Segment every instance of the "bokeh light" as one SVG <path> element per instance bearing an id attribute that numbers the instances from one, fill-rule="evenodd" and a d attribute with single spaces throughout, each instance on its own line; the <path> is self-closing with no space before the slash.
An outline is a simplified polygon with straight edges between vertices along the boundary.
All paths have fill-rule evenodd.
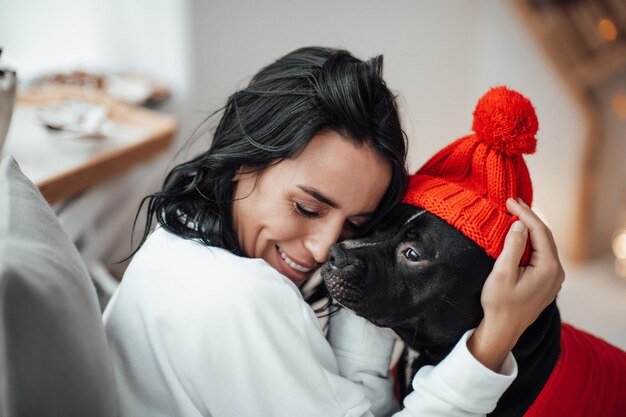
<path id="1" fill-rule="evenodd" d="M 614 254 L 617 259 L 626 261 L 626 229 L 620 229 L 616 231 L 613 240 L 613 246 L 612 244 Z"/>
<path id="2" fill-rule="evenodd" d="M 603 39 L 607 41 L 614 41 L 617 37 L 618 33 L 616 25 L 609 19 L 604 18 L 599 21 L 598 26 L 598 31 Z"/>

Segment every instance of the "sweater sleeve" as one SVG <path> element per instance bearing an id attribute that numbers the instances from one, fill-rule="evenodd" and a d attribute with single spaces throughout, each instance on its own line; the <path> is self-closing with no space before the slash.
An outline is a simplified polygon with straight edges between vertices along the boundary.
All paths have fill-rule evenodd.
<path id="1" fill-rule="evenodd" d="M 414 391 L 405 398 L 404 404 L 405 409 L 395 416 L 400 417 L 416 417 L 420 416 L 439 417 L 447 417 L 454 416 L 475 417 L 484 416 L 494 410 L 500 397 L 517 376 L 517 363 L 510 352 L 498 373 L 492 371 L 484 366 L 472 356 L 467 347 L 467 341 L 474 330 L 466 332 L 448 356 L 436 366 L 426 366 L 420 369 L 414 378 L 413 385 Z"/>
<path id="2" fill-rule="evenodd" d="M 413 381 L 414 392 L 405 398 L 404 405 L 405 409 L 395 415 L 399 417 L 440 416 L 456 416 L 477 417 L 493 411 L 500 397 L 517 376 L 517 366 L 513 356 L 509 353 L 498 374 L 485 367 L 472 356 L 467 347 L 467 341 L 474 330 L 470 330 L 465 334 L 445 360 L 435 367 L 431 366 L 425 367 L 418 372 Z M 329 340 L 337 359 L 340 374 L 362 385 L 365 393 L 372 405 L 372 410 L 375 415 L 389 415 L 397 406 L 392 393 L 391 381 L 388 377 L 389 362 L 392 348 L 395 339 L 388 330 L 379 328 L 345 309 L 339 309 L 331 318 Z"/>
<path id="3" fill-rule="evenodd" d="M 330 322 L 328 339 L 336 358 L 340 375 L 362 386 L 365 394 L 371 404 L 371 412 L 377 416 L 387 416 L 400 409 L 393 393 L 393 382 L 389 376 L 389 369 L 392 351 L 396 337 L 391 331 L 378 328 L 366 320 L 343 308 L 338 309 L 330 315 Z"/>

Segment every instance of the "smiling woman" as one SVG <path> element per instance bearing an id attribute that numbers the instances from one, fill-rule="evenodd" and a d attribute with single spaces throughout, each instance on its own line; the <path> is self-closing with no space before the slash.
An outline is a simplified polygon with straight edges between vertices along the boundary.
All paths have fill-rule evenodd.
<path id="1" fill-rule="evenodd" d="M 317 267 L 326 260 L 330 245 L 349 236 L 368 221 L 388 187 L 391 179 L 391 170 L 388 164 L 368 146 L 356 145 L 334 131 L 324 131 L 315 135 L 303 151 L 294 157 L 268 167 L 261 172 L 244 173 L 234 176 L 237 182 L 233 207 L 233 219 L 239 241 L 245 254 L 250 257 L 261 258 L 297 285 L 302 284 L 312 269 Z"/>
<path id="2" fill-rule="evenodd" d="M 344 309 L 331 316 L 328 340 L 298 288 L 327 257 L 332 243 L 368 230 L 403 197 L 407 181 L 405 165 L 406 143 L 393 97 L 382 78 L 382 56 L 363 63 L 345 51 L 326 48 L 302 48 L 282 57 L 256 74 L 247 88 L 232 94 L 223 110 L 209 150 L 172 169 L 160 191 L 143 199 L 148 205 L 148 220 L 143 239 L 103 316 L 115 366 L 121 416 L 357 416 L 388 415 L 397 410 L 388 368 L 395 337 Z M 471 338 L 479 349 L 469 353 L 467 333 L 444 363 L 414 378 L 415 391 L 403 401 L 407 409 L 397 416 L 441 415 L 454 416 L 479 416 L 491 411 L 516 374 L 516 366 L 508 345 L 487 324 Z M 491 370 L 471 355 L 486 352 L 491 352 Z M 500 275 L 518 274 L 517 264 L 508 266 Z M 153 216 L 159 227 L 150 233 Z"/>

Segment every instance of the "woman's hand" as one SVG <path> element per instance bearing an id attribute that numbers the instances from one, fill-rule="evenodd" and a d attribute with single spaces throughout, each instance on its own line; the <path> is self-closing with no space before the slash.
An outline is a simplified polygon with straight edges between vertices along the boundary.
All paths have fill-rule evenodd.
<path id="1" fill-rule="evenodd" d="M 520 219 L 512 225 L 507 235 L 501 255 L 497 258 L 492 272 L 486 280 L 482 290 L 481 301 L 484 312 L 484 318 L 468 342 L 468 349 L 479 361 L 492 370 L 497 371 L 522 334 L 536 319 L 539 315 L 555 298 L 564 280 L 564 272 L 559 260 L 556 246 L 552 234 L 548 228 L 526 204 L 509 199 L 506 208 Z M 530 234 L 532 250 L 529 266 L 520 268 L 519 263 L 525 248 L 528 234 Z"/>

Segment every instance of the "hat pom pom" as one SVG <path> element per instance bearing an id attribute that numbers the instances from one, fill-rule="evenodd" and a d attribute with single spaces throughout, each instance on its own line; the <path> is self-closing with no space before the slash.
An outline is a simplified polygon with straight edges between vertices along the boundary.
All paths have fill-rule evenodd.
<path id="1" fill-rule="evenodd" d="M 527 98 L 515 91 L 502 86 L 490 89 L 478 102 L 474 112 L 474 117 L 472 129 L 480 140 L 509 155 L 534 153 L 536 148 L 536 135 L 538 128 L 538 121 L 533 106 Z"/>

